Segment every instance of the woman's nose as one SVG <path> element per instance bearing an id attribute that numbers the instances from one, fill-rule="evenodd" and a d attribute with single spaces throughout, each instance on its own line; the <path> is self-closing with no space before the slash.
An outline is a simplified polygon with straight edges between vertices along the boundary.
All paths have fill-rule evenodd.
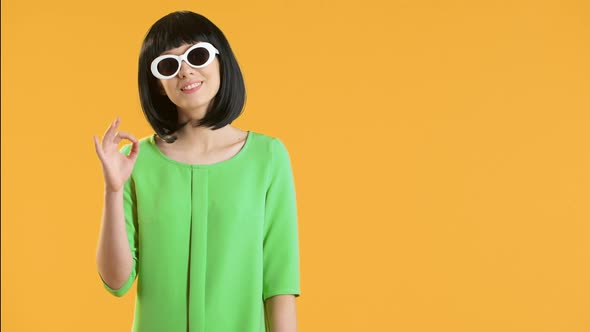
<path id="1" fill-rule="evenodd" d="M 181 60 L 181 66 L 179 72 L 179 77 L 185 77 L 190 74 L 193 74 L 195 69 L 186 63 L 187 62 L 183 60 L 182 62 Z"/>

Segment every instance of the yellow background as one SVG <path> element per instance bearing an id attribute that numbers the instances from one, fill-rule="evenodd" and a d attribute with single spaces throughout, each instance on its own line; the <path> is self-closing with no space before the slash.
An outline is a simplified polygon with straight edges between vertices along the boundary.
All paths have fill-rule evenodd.
<path id="1" fill-rule="evenodd" d="M 140 109 L 136 84 L 137 60 L 142 39 L 152 23 L 172 10 L 187 9 L 204 14 L 224 31 L 244 71 L 248 94 L 245 112 L 234 125 L 282 138 L 291 154 L 296 182 L 301 246 L 301 297 L 297 300 L 299 331 L 515 331 L 590 332 L 590 133 L 590 3 L 586 1 L 380 1 L 296 0 L 202 1 L 9 1 L 2 1 L 2 331 L 130 331 L 136 287 L 123 298 L 113 297 L 104 290 L 96 271 L 95 254 L 103 202 L 103 178 L 91 135 L 101 135 L 116 115 L 122 118 L 121 129 L 142 138 L 152 132 Z"/>

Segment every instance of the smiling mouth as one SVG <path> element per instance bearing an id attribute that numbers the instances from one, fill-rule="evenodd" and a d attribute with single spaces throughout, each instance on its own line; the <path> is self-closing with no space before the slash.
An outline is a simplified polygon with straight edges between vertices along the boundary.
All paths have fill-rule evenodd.
<path id="1" fill-rule="evenodd" d="M 196 82 L 187 86 L 186 86 L 182 88 L 181 87 L 181 91 L 184 91 L 193 89 L 201 85 L 202 84 L 202 80 L 201 82 Z"/>

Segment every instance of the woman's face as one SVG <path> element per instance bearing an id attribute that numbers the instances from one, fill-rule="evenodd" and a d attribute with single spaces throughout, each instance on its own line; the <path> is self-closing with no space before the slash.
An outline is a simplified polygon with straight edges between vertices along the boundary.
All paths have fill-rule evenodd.
<path id="1" fill-rule="evenodd" d="M 179 112 L 179 121 L 182 122 L 192 119 L 201 119 L 205 115 L 209 105 L 217 94 L 220 86 L 220 76 L 219 61 L 216 55 L 214 59 L 208 66 L 201 68 L 193 68 L 184 61 L 181 61 L 181 66 L 177 75 L 169 79 L 158 79 L 165 93 L 176 106 Z M 162 55 L 168 54 L 181 55 L 194 44 L 184 44 L 179 47 L 165 51 Z"/>

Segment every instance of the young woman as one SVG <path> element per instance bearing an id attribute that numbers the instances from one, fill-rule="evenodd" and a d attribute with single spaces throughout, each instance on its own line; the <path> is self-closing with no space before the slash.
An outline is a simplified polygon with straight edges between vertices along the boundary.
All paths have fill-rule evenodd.
<path id="1" fill-rule="evenodd" d="M 118 131 L 119 117 L 110 125 L 101 141 L 94 135 L 96 152 L 101 162 L 105 181 L 105 204 L 97 251 L 98 271 L 105 288 L 115 296 L 123 296 L 138 277 L 133 331 L 194 331 L 221 332 L 296 331 L 295 297 L 300 294 L 298 236 L 295 189 L 289 153 L 280 139 L 252 131 L 245 131 L 230 125 L 242 112 L 246 95 L 242 74 L 228 42 L 219 28 L 206 18 L 193 12 L 182 11 L 172 13 L 158 20 L 147 33 L 139 56 L 139 94 L 144 115 L 156 133 L 138 140 L 128 133 Z M 132 141 L 119 150 L 118 145 L 123 138 Z"/>

